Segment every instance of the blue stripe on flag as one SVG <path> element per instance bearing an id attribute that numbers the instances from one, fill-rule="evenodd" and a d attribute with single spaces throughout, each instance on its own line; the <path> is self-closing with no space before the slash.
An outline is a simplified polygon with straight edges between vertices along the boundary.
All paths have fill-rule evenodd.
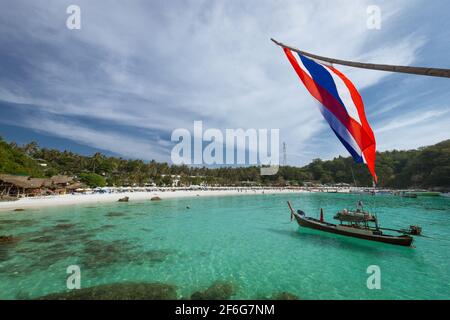
<path id="1" fill-rule="evenodd" d="M 328 71 L 323 66 L 308 58 L 299 54 L 300 58 L 305 66 L 308 70 L 314 80 L 331 94 L 339 101 L 344 110 L 348 113 L 343 102 L 342 101 L 339 95 L 334 81 L 332 77 Z"/>
<path id="2" fill-rule="evenodd" d="M 355 162 L 359 163 L 363 163 L 364 162 L 362 156 L 359 155 L 339 134 L 331 127 L 331 128 L 335 134 L 347 150 L 351 155 Z"/>

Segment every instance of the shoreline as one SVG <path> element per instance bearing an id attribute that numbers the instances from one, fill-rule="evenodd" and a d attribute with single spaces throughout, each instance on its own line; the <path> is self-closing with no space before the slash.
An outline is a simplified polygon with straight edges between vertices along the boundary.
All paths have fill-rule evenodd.
<path id="1" fill-rule="evenodd" d="M 164 191 L 153 191 L 131 192 L 112 193 L 72 194 L 38 197 L 21 198 L 15 201 L 8 201 L 0 202 L 0 213 L 13 211 L 17 209 L 21 210 L 74 205 L 86 204 L 118 202 L 119 198 L 129 197 L 129 202 L 150 200 L 153 197 L 158 197 L 162 200 L 167 199 L 203 196 L 224 196 L 247 195 L 303 193 L 307 191 L 288 189 L 246 189 L 239 191 L 235 189 L 233 190 L 186 190 Z"/>

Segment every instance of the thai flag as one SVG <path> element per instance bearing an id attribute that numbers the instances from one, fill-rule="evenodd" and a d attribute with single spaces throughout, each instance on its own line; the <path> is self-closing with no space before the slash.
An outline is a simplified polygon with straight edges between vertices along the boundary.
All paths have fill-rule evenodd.
<path id="1" fill-rule="evenodd" d="M 320 111 L 338 138 L 348 151 L 356 162 L 366 164 L 376 183 L 377 177 L 375 172 L 376 142 L 373 132 L 366 118 L 363 101 L 359 93 L 351 81 L 343 74 L 331 65 L 324 62 L 310 59 L 287 48 L 283 47 L 284 52 L 303 83 L 312 96 L 320 102 Z"/>

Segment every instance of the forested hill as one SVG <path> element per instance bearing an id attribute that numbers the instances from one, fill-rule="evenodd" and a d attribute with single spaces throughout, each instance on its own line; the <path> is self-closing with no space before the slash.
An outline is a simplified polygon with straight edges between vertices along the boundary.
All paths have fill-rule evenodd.
<path id="1" fill-rule="evenodd" d="M 31 157 L 15 144 L 9 144 L 0 137 L 0 173 L 9 173 L 21 175 L 30 175 L 36 177 L 40 177 L 45 175 L 41 167 L 38 162 Z"/>
<path id="2" fill-rule="evenodd" d="M 36 177 L 51 176 L 57 174 L 63 174 L 74 175 L 86 180 L 90 185 L 142 185 L 146 183 L 154 182 L 158 185 L 171 185 L 170 175 L 181 175 L 181 185 L 199 184 L 206 181 L 208 184 L 237 185 L 245 183 L 252 183 L 276 185 L 301 185 L 306 182 L 312 182 L 325 184 L 338 183 L 348 183 L 353 184 L 353 175 L 358 186 L 372 186 L 371 177 L 363 164 L 355 164 L 350 157 L 340 157 L 327 161 L 317 159 L 305 167 L 293 167 L 289 166 L 281 167 L 277 175 L 273 176 L 260 176 L 258 167 L 220 168 L 213 169 L 182 166 L 171 166 L 166 163 L 148 162 L 111 157 L 107 157 L 99 153 L 89 156 L 83 156 L 67 151 L 62 152 L 57 150 L 41 148 L 34 142 L 21 146 L 6 142 L 0 138 L 0 173 L 30 175 Z M 379 186 L 384 187 L 405 188 L 409 187 L 448 190 L 450 189 L 450 140 L 446 140 L 435 145 L 407 151 L 390 151 L 377 153 L 377 165 L 376 169 L 379 179 Z"/>
<path id="3" fill-rule="evenodd" d="M 444 190 L 450 189 L 450 140 L 446 140 L 432 146 L 424 147 L 414 150 L 377 152 L 376 170 L 379 180 L 379 187 L 408 188 L 414 187 L 419 188 L 440 188 Z M 363 164 L 354 165 L 352 159 L 339 157 L 329 161 L 314 160 L 312 163 L 306 166 L 308 172 L 313 174 L 313 179 L 325 182 L 344 182 L 351 183 L 352 181 L 350 166 L 358 168 L 353 170 L 358 185 L 371 185 L 371 178 L 367 170 Z"/>

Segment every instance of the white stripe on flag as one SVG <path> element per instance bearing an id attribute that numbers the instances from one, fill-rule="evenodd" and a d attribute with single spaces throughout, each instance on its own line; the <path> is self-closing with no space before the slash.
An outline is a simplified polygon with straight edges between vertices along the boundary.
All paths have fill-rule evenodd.
<path id="1" fill-rule="evenodd" d="M 295 57 L 296 60 L 301 69 L 311 78 L 312 78 L 312 77 L 309 71 L 305 66 L 302 61 L 298 53 L 294 52 L 292 52 L 294 57 Z"/>
<path id="2" fill-rule="evenodd" d="M 362 155 L 361 149 L 348 130 L 330 111 L 321 104 L 319 102 L 319 108 L 323 116 L 327 121 L 332 128 L 338 133 L 359 156 L 363 156 Z"/>
<path id="3" fill-rule="evenodd" d="M 339 76 L 332 71 L 328 66 L 324 66 L 328 72 L 329 72 L 333 79 L 337 89 L 338 94 L 344 104 L 345 109 L 346 109 L 349 116 L 359 123 L 362 127 L 362 123 L 359 116 L 358 110 L 351 96 L 351 94 L 347 86 L 346 85 Z"/>

